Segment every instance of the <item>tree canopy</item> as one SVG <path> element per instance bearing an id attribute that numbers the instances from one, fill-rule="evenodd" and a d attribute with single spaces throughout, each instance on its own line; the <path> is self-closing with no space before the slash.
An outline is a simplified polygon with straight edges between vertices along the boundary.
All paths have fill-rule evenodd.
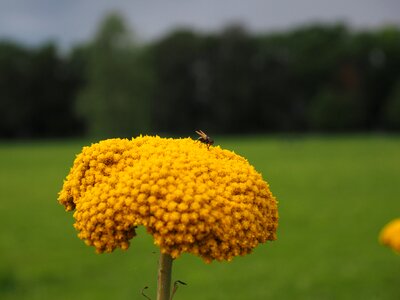
<path id="1" fill-rule="evenodd" d="M 316 24 L 281 32 L 252 34 L 239 24 L 232 25 L 217 33 L 201 33 L 188 29 L 179 29 L 147 44 L 139 43 L 121 15 L 113 12 L 102 21 L 96 34 L 91 41 L 74 47 L 67 55 L 61 55 L 54 43 L 31 48 L 9 41 L 0 41 L 0 138 L 26 138 L 75 136 L 87 134 L 93 136 L 132 136 L 142 133 L 187 133 L 199 128 L 215 133 L 311 132 L 390 131 L 400 130 L 400 29 L 388 26 L 373 30 L 355 31 L 342 24 Z"/>

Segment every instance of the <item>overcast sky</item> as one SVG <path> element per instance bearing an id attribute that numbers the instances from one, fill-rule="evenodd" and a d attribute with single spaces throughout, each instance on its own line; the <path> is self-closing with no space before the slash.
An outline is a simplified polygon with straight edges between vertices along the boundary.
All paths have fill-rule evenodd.
<path id="1" fill-rule="evenodd" d="M 64 47 L 68 47 L 79 42 L 86 40 L 95 32 L 99 22 L 108 11 L 113 10 L 121 11 L 138 36 L 145 40 L 153 39 L 178 26 L 189 26 L 197 29 L 209 31 L 221 28 L 228 23 L 237 22 L 245 24 L 249 30 L 266 31 L 284 29 L 310 22 L 320 21 L 325 22 L 343 21 L 356 28 L 380 26 L 386 24 L 395 24 L 400 25 L 400 0 L 245 0 L 121 0 L 0 0 L 0 38 L 11 38 L 18 41 L 34 45 L 50 40 L 54 40 Z"/>

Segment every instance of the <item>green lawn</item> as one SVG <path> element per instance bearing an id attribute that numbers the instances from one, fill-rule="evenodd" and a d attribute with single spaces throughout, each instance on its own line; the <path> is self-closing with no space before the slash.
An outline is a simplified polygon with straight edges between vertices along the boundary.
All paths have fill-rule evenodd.
<path id="1" fill-rule="evenodd" d="M 279 201 L 280 222 L 277 241 L 259 246 L 253 254 L 235 259 L 230 263 L 214 263 L 207 265 L 199 258 L 187 255 L 174 262 L 173 278 L 187 282 L 188 286 L 180 287 L 174 299 L 230 299 L 400 299 L 400 256 L 378 244 L 377 237 L 382 226 L 395 217 L 400 217 L 400 137 L 386 136 L 347 136 L 343 137 L 291 137 L 217 138 L 217 143 L 246 157 L 261 172 Z M 158 254 L 150 236 L 141 230 L 128 251 L 116 251 L 111 254 L 98 255 L 77 238 L 73 225 L 72 213 L 67 213 L 57 202 L 57 194 L 76 154 L 85 143 L 76 142 L 55 142 L 0 144 L 0 299 L 97 299 L 146 299 L 139 294 L 142 287 L 149 286 L 147 294 L 155 300 L 156 278 Z"/>

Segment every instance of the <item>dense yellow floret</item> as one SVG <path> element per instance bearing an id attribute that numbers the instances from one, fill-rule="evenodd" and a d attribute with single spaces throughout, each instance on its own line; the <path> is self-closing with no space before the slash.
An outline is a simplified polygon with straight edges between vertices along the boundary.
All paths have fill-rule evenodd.
<path id="1" fill-rule="evenodd" d="M 381 243 L 391 248 L 396 252 L 400 254 L 400 219 L 394 219 L 394 220 L 388 223 L 382 230 L 379 237 Z"/>
<path id="2" fill-rule="evenodd" d="M 110 252 L 117 248 L 127 249 L 131 238 L 135 236 L 135 228 L 140 225 L 145 226 L 163 253 L 167 253 L 175 258 L 185 252 L 201 256 L 205 261 L 220 260 L 230 260 L 234 256 L 247 254 L 260 243 L 275 239 L 278 219 L 277 204 L 262 176 L 242 157 L 219 147 L 210 147 L 189 138 L 183 139 L 170 139 L 148 136 L 131 139 L 108 139 L 84 148 L 77 157 L 59 195 L 59 201 L 69 211 L 74 210 L 75 227 L 79 232 L 78 236 L 88 244 L 94 246 L 98 252 Z"/>

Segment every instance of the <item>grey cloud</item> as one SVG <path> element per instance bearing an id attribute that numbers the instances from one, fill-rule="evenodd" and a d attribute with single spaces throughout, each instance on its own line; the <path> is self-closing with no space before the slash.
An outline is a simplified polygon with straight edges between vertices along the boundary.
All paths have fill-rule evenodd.
<path id="1" fill-rule="evenodd" d="M 216 30 L 228 22 L 237 21 L 244 23 L 252 30 L 270 30 L 283 29 L 308 22 L 317 21 L 344 21 L 355 27 L 365 27 L 378 26 L 387 23 L 392 23 L 400 25 L 400 1 L 394 0 L 338 0 L 334 1 L 322 0 L 239 0 L 195 0 L 155 0 L 151 1 L 139 0 L 82 0 L 60 1 L 48 0 L 2 0 L 0 4 L 0 37 L 11 37 L 25 42 L 34 44 L 50 39 L 54 39 L 66 46 L 89 38 L 94 32 L 100 19 L 110 10 L 120 10 L 143 39 L 150 39 L 156 37 L 177 26 L 189 26 L 203 30 Z"/>

